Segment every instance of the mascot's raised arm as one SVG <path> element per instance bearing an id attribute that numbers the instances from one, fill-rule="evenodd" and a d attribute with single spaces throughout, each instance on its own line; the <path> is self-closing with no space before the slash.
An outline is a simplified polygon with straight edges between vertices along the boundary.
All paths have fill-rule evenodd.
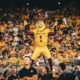
<path id="1" fill-rule="evenodd" d="M 50 32 L 50 30 L 45 28 L 45 25 L 43 21 L 37 21 L 36 24 L 36 29 L 32 30 L 34 31 L 32 32 L 27 31 L 28 36 L 29 35 L 34 36 L 35 42 L 36 43 L 36 47 L 32 55 L 32 59 L 34 63 L 34 60 L 40 56 L 42 54 L 47 58 L 49 62 L 50 68 L 52 71 L 52 64 L 51 55 L 47 46 L 48 40 L 48 36 L 51 36 L 55 34 L 56 33 Z"/>

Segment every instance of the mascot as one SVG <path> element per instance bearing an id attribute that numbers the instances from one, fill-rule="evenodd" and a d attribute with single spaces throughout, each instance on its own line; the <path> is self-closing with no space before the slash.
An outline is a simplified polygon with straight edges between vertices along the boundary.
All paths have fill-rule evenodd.
<path id="1" fill-rule="evenodd" d="M 32 30 L 34 31 L 32 32 L 27 31 L 28 36 L 29 35 L 33 35 L 32 36 L 34 35 L 35 43 L 36 43 L 36 47 L 32 55 L 32 61 L 33 61 L 37 58 L 42 54 L 47 58 L 49 62 L 50 68 L 52 71 L 52 64 L 51 55 L 49 51 L 47 46 L 48 40 L 48 36 L 51 36 L 55 34 L 52 32 L 50 32 L 50 30 L 45 28 L 45 25 L 43 21 L 39 21 L 37 22 L 36 23 L 36 29 Z"/>

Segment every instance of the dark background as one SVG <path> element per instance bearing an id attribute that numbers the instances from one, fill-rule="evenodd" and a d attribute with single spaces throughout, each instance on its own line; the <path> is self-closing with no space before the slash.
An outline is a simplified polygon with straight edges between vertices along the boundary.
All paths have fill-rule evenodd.
<path id="1" fill-rule="evenodd" d="M 80 0 L 0 0 L 0 8 L 12 8 L 25 6 L 27 2 L 29 3 L 29 7 L 32 8 L 36 8 L 36 7 L 40 8 L 51 9 L 61 8 L 65 6 L 70 4 L 72 2 L 76 7 L 80 8 Z M 61 3 L 59 6 L 58 2 L 62 2 Z"/>

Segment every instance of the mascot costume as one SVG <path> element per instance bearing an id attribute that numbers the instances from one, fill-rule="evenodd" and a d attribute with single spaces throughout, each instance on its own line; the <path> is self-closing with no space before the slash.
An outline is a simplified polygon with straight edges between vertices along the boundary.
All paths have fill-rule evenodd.
<path id="1" fill-rule="evenodd" d="M 50 32 L 50 30 L 45 28 L 45 25 L 43 21 L 37 21 L 36 24 L 36 29 L 32 30 L 34 31 L 32 32 L 27 31 L 27 34 L 30 35 L 34 36 L 35 41 L 36 45 L 36 47 L 32 55 L 32 60 L 34 63 L 34 60 L 40 56 L 42 54 L 47 58 L 49 62 L 50 68 L 52 71 L 52 64 L 51 55 L 49 51 L 47 46 L 48 40 L 48 36 L 51 36 L 55 34 L 52 32 Z"/>

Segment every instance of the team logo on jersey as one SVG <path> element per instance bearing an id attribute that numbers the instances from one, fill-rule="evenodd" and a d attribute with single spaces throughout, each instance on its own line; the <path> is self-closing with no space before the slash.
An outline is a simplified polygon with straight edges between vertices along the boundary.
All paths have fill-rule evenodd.
<path id="1" fill-rule="evenodd" d="M 35 33 L 40 35 L 42 34 L 46 34 L 44 33 Z"/>
<path id="2" fill-rule="evenodd" d="M 33 73 L 33 70 L 29 71 L 32 73 Z"/>

